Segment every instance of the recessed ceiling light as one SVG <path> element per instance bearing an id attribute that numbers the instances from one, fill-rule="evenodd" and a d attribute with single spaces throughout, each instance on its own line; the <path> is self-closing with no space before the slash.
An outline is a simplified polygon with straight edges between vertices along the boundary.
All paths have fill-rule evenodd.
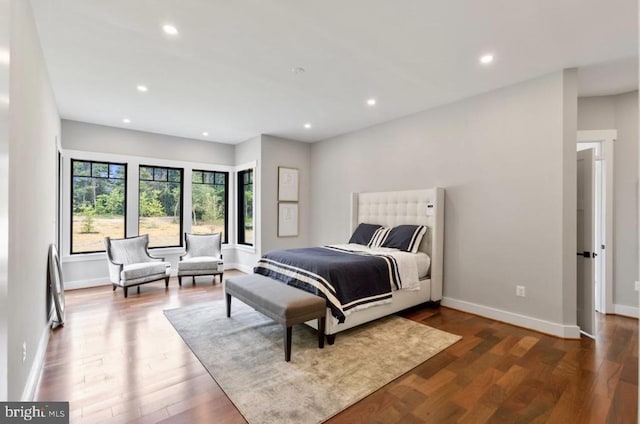
<path id="1" fill-rule="evenodd" d="M 304 126 L 305 129 L 309 129 L 311 128 L 311 124 L 309 123 L 305 123 Z"/>
<path id="2" fill-rule="evenodd" d="M 208 137 L 209 133 L 205 131 L 206 132 L 202 132 L 202 135 L 206 137 L 207 135 Z"/>
<path id="3" fill-rule="evenodd" d="M 142 92 L 146 92 L 148 91 L 148 87 L 144 85 L 139 85 L 136 87 L 138 91 Z"/>
<path id="4" fill-rule="evenodd" d="M 10 61 L 10 54 L 9 50 L 3 48 L 1 49 L 0 50 L 0 63 L 7 65 L 9 65 Z"/>
<path id="5" fill-rule="evenodd" d="M 492 63 L 494 59 L 494 56 L 491 54 L 486 54 L 480 57 L 480 61 L 481 63 L 486 65 Z"/>
<path id="6" fill-rule="evenodd" d="M 367 105 L 372 106 L 376 105 L 376 99 L 372 98 L 371 98 L 367 100 Z"/>
<path id="7" fill-rule="evenodd" d="M 297 74 L 301 74 L 305 72 L 306 70 L 304 68 L 300 67 L 293 67 L 291 70 L 292 73 Z"/>
<path id="8" fill-rule="evenodd" d="M 131 120 L 128 118 L 123 118 L 122 121 L 123 123 L 127 124 L 131 123 Z"/>
<path id="9" fill-rule="evenodd" d="M 162 28 L 165 33 L 169 35 L 177 35 L 178 33 L 178 31 L 176 27 L 170 24 L 164 24 Z"/>

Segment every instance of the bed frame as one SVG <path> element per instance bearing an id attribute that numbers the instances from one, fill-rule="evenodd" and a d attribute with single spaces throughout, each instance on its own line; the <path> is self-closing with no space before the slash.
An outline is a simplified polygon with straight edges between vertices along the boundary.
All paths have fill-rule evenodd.
<path id="1" fill-rule="evenodd" d="M 329 344 L 333 344 L 337 333 L 425 302 L 439 302 L 442 298 L 443 267 L 444 215 L 444 189 L 436 187 L 431 189 L 364 193 L 352 193 L 351 218 L 351 232 L 347 237 L 351 235 L 359 223 L 377 224 L 390 227 L 406 224 L 415 225 L 426 225 L 429 230 L 419 246 L 419 251 L 427 253 L 431 259 L 430 273 L 421 282 L 421 289 L 417 291 L 399 290 L 393 292 L 393 302 L 355 311 L 348 315 L 344 323 L 340 324 L 327 307 L 326 332 Z M 316 320 L 306 323 L 317 329 Z"/>

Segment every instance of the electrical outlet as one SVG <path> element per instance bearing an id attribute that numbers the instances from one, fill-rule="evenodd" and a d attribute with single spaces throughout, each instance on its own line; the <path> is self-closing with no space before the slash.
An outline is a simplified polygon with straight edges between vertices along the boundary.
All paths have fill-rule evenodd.
<path id="1" fill-rule="evenodd" d="M 23 341 L 22 348 L 22 361 L 23 363 L 26 362 L 27 354 L 27 349 L 26 342 Z"/>
<path id="2" fill-rule="evenodd" d="M 635 283 L 634 287 L 635 291 L 640 291 L 640 281 L 635 281 Z"/>
<path id="3" fill-rule="evenodd" d="M 516 296 L 521 297 L 526 297 L 525 286 L 518 285 L 517 287 L 516 285 Z"/>

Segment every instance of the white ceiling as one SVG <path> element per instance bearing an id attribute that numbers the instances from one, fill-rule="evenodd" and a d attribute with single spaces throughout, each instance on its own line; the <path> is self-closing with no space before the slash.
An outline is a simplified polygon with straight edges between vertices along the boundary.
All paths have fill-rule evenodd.
<path id="1" fill-rule="evenodd" d="M 31 0 L 60 113 L 64 118 L 192 138 L 237 143 L 262 133 L 311 142 L 352 131 L 568 67 L 580 67 L 581 95 L 607 94 L 637 88 L 637 0 L 429 0 L 179 0 Z M 489 67 L 478 64 L 480 54 L 494 52 L 496 60 Z M 172 23 L 180 30 L 173 39 L 160 30 L 164 23 Z M 149 86 L 147 94 L 135 91 L 138 83 Z M 633 73 L 632 81 L 620 82 L 619 75 Z M 369 97 L 378 99 L 375 108 L 364 104 Z M 306 73 L 293 74 L 292 67 L 305 67 Z M 124 116 L 132 120 L 127 126 L 121 122 Z M 313 128 L 302 128 L 307 121 Z"/>

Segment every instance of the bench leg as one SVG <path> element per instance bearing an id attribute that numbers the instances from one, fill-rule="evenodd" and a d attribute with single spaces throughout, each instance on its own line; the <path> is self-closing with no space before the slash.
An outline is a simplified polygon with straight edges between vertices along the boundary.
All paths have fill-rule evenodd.
<path id="1" fill-rule="evenodd" d="M 140 291 L 140 287 L 138 284 L 137 288 L 137 292 L 139 295 Z"/>
<path id="2" fill-rule="evenodd" d="M 128 287 L 124 286 L 123 288 L 124 292 L 124 297 L 127 298 L 128 296 Z"/>
<path id="3" fill-rule="evenodd" d="M 289 363 L 291 356 L 291 346 L 292 332 L 292 328 L 293 327 L 289 326 L 285 328 L 285 341 L 284 345 L 285 353 L 285 361 Z"/>
<path id="4" fill-rule="evenodd" d="M 227 294 L 226 295 L 226 315 L 228 319 L 230 317 L 231 307 L 231 295 Z"/>
<path id="5" fill-rule="evenodd" d="M 168 288 L 170 277 L 166 277 L 165 280 L 165 288 Z"/>
<path id="6" fill-rule="evenodd" d="M 322 318 L 318 318 L 318 345 L 320 349 L 324 348 L 325 334 L 325 323 L 326 317 L 320 317 Z"/>
<path id="7" fill-rule="evenodd" d="M 327 341 L 329 345 L 333 345 L 335 342 L 335 340 L 336 334 L 329 334 L 331 335 L 327 335 Z"/>
<path id="8" fill-rule="evenodd" d="M 179 286 L 182 286 L 182 277 L 180 276 L 178 276 L 179 284 Z"/>

